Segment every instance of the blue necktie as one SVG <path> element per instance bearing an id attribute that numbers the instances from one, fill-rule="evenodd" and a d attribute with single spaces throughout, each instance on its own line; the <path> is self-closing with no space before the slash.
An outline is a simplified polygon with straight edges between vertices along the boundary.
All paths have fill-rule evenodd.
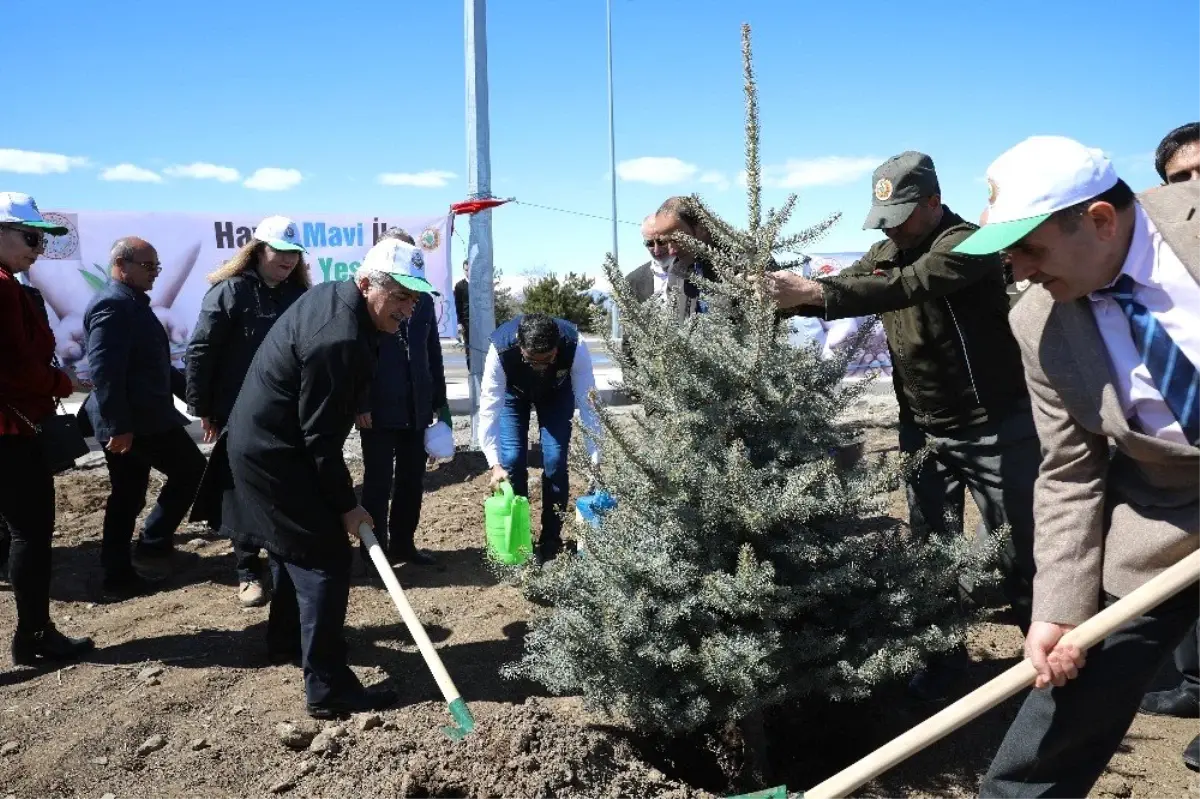
<path id="1" fill-rule="evenodd" d="M 1200 374 L 1146 307 L 1136 300 L 1133 294 L 1135 283 L 1131 277 L 1122 274 L 1113 287 L 1104 292 L 1115 300 L 1129 319 L 1133 340 L 1142 359 L 1168 406 L 1180 424 L 1188 442 L 1195 444 L 1200 443 Z"/>

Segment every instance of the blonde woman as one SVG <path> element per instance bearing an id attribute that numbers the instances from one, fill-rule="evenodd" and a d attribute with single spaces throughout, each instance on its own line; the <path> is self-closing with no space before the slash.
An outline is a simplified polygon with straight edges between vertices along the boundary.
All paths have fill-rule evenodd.
<path id="1" fill-rule="evenodd" d="M 200 418 L 206 444 L 215 440 L 228 419 L 254 355 L 274 322 L 312 285 L 296 222 L 283 216 L 271 216 L 259 223 L 251 240 L 208 279 L 212 285 L 206 295 L 187 351 L 187 402 L 190 414 Z M 238 598 L 244 607 L 263 606 L 269 599 L 261 581 L 259 550 L 235 544 L 239 584 Z"/>

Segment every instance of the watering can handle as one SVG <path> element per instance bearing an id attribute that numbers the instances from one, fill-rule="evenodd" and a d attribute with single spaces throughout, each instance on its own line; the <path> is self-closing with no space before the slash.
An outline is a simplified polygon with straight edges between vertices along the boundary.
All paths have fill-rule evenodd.
<path id="1" fill-rule="evenodd" d="M 506 479 L 501 480 L 496 490 L 497 494 L 503 495 L 506 499 L 511 501 L 514 495 L 514 491 L 510 482 Z"/>
<path id="2" fill-rule="evenodd" d="M 505 548 L 506 552 L 512 552 L 512 536 L 513 516 L 511 512 L 505 517 Z M 511 498 L 512 494 L 510 487 L 506 496 Z"/>

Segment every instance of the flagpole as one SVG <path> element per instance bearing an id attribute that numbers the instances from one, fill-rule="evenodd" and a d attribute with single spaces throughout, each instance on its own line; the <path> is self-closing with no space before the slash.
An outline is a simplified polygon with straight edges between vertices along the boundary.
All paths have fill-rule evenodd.
<path id="1" fill-rule="evenodd" d="M 465 0 L 466 108 L 468 199 L 491 199 L 490 176 L 490 148 L 486 33 L 486 0 Z M 469 293 L 469 323 L 468 378 L 471 408 L 471 442 L 478 446 L 478 415 L 480 383 L 489 339 L 495 327 L 493 286 L 492 229 L 492 209 L 484 209 L 470 214 L 468 245 Z"/>
<path id="2" fill-rule="evenodd" d="M 607 36 L 608 124 L 611 198 L 612 234 L 612 258 L 619 263 L 618 252 L 617 189 L 617 182 L 615 152 L 613 72 L 612 45 L 612 27 L 611 0 L 606 0 Z M 611 339 L 618 340 L 621 334 L 619 311 L 615 304 L 610 302 L 611 314 Z"/>

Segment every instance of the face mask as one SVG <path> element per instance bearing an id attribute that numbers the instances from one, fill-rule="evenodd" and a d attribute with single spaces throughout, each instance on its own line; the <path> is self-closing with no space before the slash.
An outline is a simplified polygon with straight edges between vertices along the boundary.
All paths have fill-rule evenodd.
<path id="1" fill-rule="evenodd" d="M 677 256 L 672 255 L 662 258 L 652 257 L 653 268 L 660 274 L 665 274 L 669 272 L 676 262 Z"/>

